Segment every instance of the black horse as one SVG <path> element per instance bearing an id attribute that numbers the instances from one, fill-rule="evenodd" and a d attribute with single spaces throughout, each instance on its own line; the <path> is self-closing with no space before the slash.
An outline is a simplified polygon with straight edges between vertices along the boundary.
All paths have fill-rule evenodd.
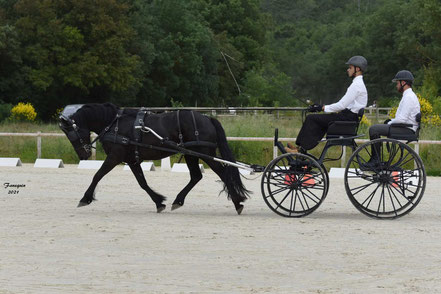
<path id="1" fill-rule="evenodd" d="M 101 167 L 94 176 L 92 182 L 79 203 L 78 208 L 89 204 L 94 200 L 94 191 L 99 181 L 116 166 L 123 162 L 127 163 L 135 176 L 139 184 L 150 196 L 155 203 L 158 213 L 165 209 L 163 202 L 166 198 L 150 188 L 147 183 L 140 165 L 143 160 L 158 160 L 177 153 L 184 146 L 190 153 L 184 155 L 191 177 L 190 182 L 178 194 L 172 205 L 172 210 L 183 206 L 187 193 L 203 178 L 198 164 L 199 160 L 194 154 L 203 154 L 208 156 L 200 156 L 221 179 L 224 183 L 224 189 L 234 204 L 238 214 L 242 213 L 243 207 L 242 203 L 248 198 L 249 192 L 243 185 L 238 168 L 209 159 L 216 155 L 216 149 L 219 148 L 222 159 L 235 163 L 234 157 L 228 146 L 225 133 L 219 121 L 196 112 L 189 111 L 171 112 L 156 114 L 145 112 L 145 116 L 139 116 L 140 109 L 121 109 L 110 103 L 103 104 L 86 104 L 81 106 L 72 114 L 60 116 L 60 127 L 67 136 L 81 160 L 87 160 L 91 155 L 90 131 L 99 134 L 99 139 L 107 156 Z M 150 131 L 145 131 L 147 126 Z M 193 154 L 191 151 L 199 152 Z"/>

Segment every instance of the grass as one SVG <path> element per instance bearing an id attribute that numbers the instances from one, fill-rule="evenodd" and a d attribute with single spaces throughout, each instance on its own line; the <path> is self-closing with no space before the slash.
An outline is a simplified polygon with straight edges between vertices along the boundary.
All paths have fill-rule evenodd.
<path id="1" fill-rule="evenodd" d="M 275 128 L 279 128 L 279 137 L 296 137 L 300 129 L 302 120 L 301 115 L 295 113 L 290 115 L 277 116 L 272 114 L 259 113 L 258 115 L 217 116 L 217 118 L 222 124 L 228 137 L 273 137 Z M 229 144 L 237 160 L 255 164 L 266 165 L 273 159 L 273 142 L 256 142 L 230 141 Z M 23 163 L 34 163 L 37 157 L 36 137 L 6 137 L 0 136 L 0 157 L 20 157 Z M 42 137 L 42 158 L 57 158 L 62 159 L 64 163 L 78 163 L 79 159 L 66 137 Z M 420 149 L 420 155 L 425 165 L 428 175 L 441 176 L 441 146 L 421 144 Z M 56 124 L 28 123 L 0 123 L 0 132 L 11 132 L 22 133 L 29 132 L 34 133 L 39 131 L 44 133 L 61 132 Z M 435 127 L 423 127 L 420 134 L 420 140 L 441 140 L 441 130 Z M 335 158 L 340 155 L 340 147 L 332 147 L 328 152 L 327 157 Z M 96 159 L 101 160 L 105 159 L 105 155 L 100 144 L 98 143 Z M 359 134 L 366 134 L 364 138 L 368 138 L 368 126 L 360 125 Z M 321 143 L 311 153 L 318 157 L 325 143 Z M 335 167 L 340 167 L 340 161 L 332 161 L 325 164 L 326 168 Z M 180 155 L 171 156 L 171 163 L 178 162 Z M 351 150 L 347 148 L 346 162 L 351 154 Z M 155 161 L 155 165 L 160 165 L 160 161 Z"/>

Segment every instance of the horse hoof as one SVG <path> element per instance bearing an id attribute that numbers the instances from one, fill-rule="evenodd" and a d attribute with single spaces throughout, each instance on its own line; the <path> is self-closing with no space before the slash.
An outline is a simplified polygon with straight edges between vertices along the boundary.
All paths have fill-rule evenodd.
<path id="1" fill-rule="evenodd" d="M 244 208 L 243 204 L 242 206 L 241 204 L 236 210 L 238 215 L 240 215 L 242 212 Z"/>
<path id="2" fill-rule="evenodd" d="M 176 203 L 174 205 L 173 203 L 171 209 L 172 211 L 177 209 L 183 206 L 183 205 Z"/>
<path id="3" fill-rule="evenodd" d="M 157 213 L 161 213 L 164 209 L 165 211 L 166 206 L 167 205 L 164 205 L 157 207 Z"/>
<path id="4" fill-rule="evenodd" d="M 82 202 L 80 201 L 77 207 L 77 208 L 80 207 L 86 206 L 90 204 L 91 203 Z"/>

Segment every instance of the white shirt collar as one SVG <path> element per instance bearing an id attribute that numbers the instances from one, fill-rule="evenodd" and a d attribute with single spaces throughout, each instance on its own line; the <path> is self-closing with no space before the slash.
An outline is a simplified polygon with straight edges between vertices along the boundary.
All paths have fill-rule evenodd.
<path id="1" fill-rule="evenodd" d="M 412 88 L 407 88 L 409 89 L 406 89 L 403 93 L 404 96 L 407 91 L 407 94 L 411 93 L 412 91 L 413 93 Z"/>

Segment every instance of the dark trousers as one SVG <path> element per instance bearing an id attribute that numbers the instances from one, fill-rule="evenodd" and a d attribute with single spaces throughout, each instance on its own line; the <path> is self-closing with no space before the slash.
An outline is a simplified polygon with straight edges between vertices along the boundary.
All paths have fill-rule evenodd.
<path id="1" fill-rule="evenodd" d="M 382 136 L 388 136 L 389 134 L 390 125 L 386 124 L 378 124 L 371 126 L 369 129 L 369 136 L 370 140 L 378 139 Z M 371 146 L 372 158 L 377 158 L 381 151 L 380 150 L 381 147 L 380 144 L 372 144 Z M 408 128 L 404 127 L 400 128 L 394 128 L 394 133 L 405 134 L 414 134 L 414 131 Z"/>
<path id="2" fill-rule="evenodd" d="M 318 145 L 320 141 L 326 133 L 328 128 L 329 123 L 335 121 L 358 121 L 358 115 L 346 109 L 338 113 L 320 114 L 311 114 L 307 116 L 298 135 L 296 140 L 296 144 L 306 150 L 312 149 Z"/>
<path id="3" fill-rule="evenodd" d="M 378 124 L 371 126 L 369 129 L 369 134 L 370 140 L 378 139 L 382 136 L 387 136 L 389 133 L 390 125 L 386 124 Z M 414 134 L 414 131 L 408 128 L 404 127 L 400 128 L 394 128 L 394 133 L 401 134 Z"/>

